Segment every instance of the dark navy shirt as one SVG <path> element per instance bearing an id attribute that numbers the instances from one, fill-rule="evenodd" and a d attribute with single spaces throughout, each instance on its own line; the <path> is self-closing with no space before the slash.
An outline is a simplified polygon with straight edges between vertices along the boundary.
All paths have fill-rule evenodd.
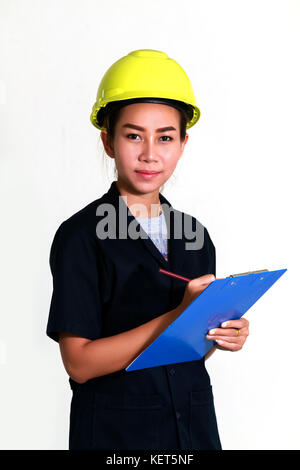
<path id="1" fill-rule="evenodd" d="M 186 249 L 186 242 L 193 241 L 187 238 L 183 229 L 181 238 L 175 237 L 176 215 L 184 215 L 174 209 L 166 198 L 159 192 L 162 210 L 171 209 L 168 219 L 168 260 L 165 259 L 149 237 L 133 239 L 120 236 L 119 209 L 123 204 L 127 211 L 127 228 L 132 222 L 143 231 L 122 198 L 114 180 L 109 189 L 103 196 L 89 204 L 61 223 L 55 234 L 50 251 L 50 266 L 53 278 L 53 290 L 46 332 L 49 337 L 58 342 L 60 332 L 68 332 L 93 340 L 114 335 L 137 327 L 177 307 L 183 299 L 186 282 L 160 273 L 159 267 L 191 279 L 210 273 L 216 275 L 215 248 L 206 228 L 202 226 L 203 244 L 199 249 Z M 80 385 L 69 377 L 70 386 L 73 392 L 70 409 L 69 449 L 221 449 L 216 419 L 211 383 L 203 359 L 131 371 L 122 370 L 91 379 Z M 96 210 L 104 204 L 112 204 L 116 212 L 115 223 L 116 237 L 99 238 L 96 225 L 108 215 Z M 195 217 L 185 214 L 194 230 L 202 224 Z"/>

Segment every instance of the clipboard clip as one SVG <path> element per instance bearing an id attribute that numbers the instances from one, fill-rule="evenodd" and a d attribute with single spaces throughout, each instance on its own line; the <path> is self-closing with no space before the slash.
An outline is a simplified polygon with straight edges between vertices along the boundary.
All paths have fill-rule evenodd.
<path id="1" fill-rule="evenodd" d="M 235 277 L 243 275 L 253 274 L 254 273 L 266 272 L 269 270 L 267 269 L 262 269 L 264 270 L 260 270 L 248 272 L 236 274 L 230 275 L 225 278 L 228 278 Z"/>

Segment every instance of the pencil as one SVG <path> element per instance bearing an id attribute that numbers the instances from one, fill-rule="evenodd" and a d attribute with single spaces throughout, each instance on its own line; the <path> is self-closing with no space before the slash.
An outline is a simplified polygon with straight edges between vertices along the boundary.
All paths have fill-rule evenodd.
<path id="1" fill-rule="evenodd" d="M 189 282 L 191 279 L 185 277 L 180 275 L 176 274 L 173 273 L 160 268 L 159 271 L 160 272 L 161 272 L 172 277 L 173 277 L 183 280 L 187 282 Z"/>
<path id="2" fill-rule="evenodd" d="M 191 279 L 185 277 L 171 272 L 165 270 L 161 268 L 160 267 L 159 272 L 161 272 L 167 275 L 183 280 L 187 282 L 191 281 Z M 220 278 L 215 278 L 216 280 L 218 279 L 222 279 Z"/>

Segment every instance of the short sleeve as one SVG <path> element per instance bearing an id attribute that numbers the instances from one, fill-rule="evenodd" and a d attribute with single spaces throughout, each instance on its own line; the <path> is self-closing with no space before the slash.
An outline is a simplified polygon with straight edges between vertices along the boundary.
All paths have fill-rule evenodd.
<path id="1" fill-rule="evenodd" d="M 86 229 L 69 227 L 64 221 L 59 227 L 55 235 L 51 246 L 49 263 L 53 279 L 53 289 L 47 326 L 46 333 L 52 340 L 59 341 L 59 332 L 69 332 L 93 340 L 101 337 L 102 304 L 101 299 L 99 271 L 99 258 L 96 245 L 96 241 Z"/>
<path id="2" fill-rule="evenodd" d="M 208 256 L 208 274 L 212 274 L 216 277 L 216 252 L 215 247 L 211 239 L 208 231 L 206 227 L 204 227 L 205 237 L 205 244 L 207 244 Z"/>

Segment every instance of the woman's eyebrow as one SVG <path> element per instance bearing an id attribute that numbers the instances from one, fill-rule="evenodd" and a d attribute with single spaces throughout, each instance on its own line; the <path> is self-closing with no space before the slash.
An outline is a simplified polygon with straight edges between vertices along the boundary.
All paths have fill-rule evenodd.
<path id="1" fill-rule="evenodd" d="M 145 131 L 145 128 L 133 124 L 127 123 L 123 125 L 122 128 L 131 128 L 142 131 Z M 162 132 L 174 130 L 175 131 L 177 130 L 172 126 L 166 126 L 168 127 L 164 127 L 156 129 L 156 132 Z"/>

